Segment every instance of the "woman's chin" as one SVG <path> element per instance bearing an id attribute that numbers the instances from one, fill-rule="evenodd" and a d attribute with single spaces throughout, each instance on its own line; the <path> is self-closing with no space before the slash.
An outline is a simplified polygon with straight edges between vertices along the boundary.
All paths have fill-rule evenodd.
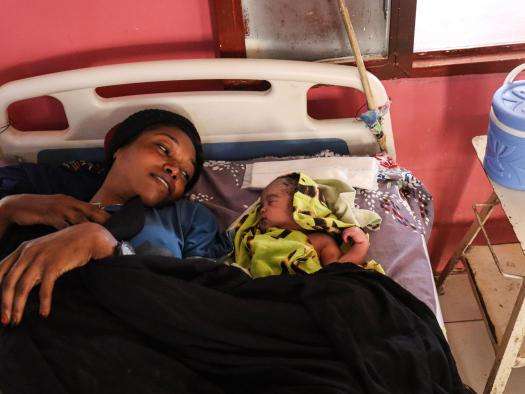
<path id="1" fill-rule="evenodd" d="M 153 194 L 141 194 L 140 197 L 141 200 L 144 205 L 150 207 L 156 207 L 165 205 L 169 203 L 170 201 L 167 195 Z"/>

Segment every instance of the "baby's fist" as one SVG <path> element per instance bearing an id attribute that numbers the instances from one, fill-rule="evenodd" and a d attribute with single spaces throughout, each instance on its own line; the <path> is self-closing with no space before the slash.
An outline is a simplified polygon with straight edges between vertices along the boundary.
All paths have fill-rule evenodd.
<path id="1" fill-rule="evenodd" d="M 369 241 L 367 235 L 358 227 L 356 226 L 355 226 L 344 229 L 342 235 L 342 239 L 344 243 L 348 243 L 350 238 L 351 239 L 352 239 L 356 245 L 357 244 L 368 243 Z"/>

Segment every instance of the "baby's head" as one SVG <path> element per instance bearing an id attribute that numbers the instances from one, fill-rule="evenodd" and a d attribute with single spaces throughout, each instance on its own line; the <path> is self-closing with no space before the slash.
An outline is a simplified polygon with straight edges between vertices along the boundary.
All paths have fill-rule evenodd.
<path id="1" fill-rule="evenodd" d="M 290 175 L 286 175 L 277 178 L 268 185 L 263 191 L 260 198 L 261 202 L 260 214 L 261 218 L 259 226 L 264 232 L 270 227 L 275 227 L 285 229 L 300 229 L 300 226 L 293 220 L 293 207 L 292 203 L 294 194 L 297 188 L 298 183 L 298 179 Z"/>

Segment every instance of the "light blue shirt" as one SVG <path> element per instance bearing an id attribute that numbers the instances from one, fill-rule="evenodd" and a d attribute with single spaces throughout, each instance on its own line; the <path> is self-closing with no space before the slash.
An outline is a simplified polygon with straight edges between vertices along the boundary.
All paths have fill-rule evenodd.
<path id="1" fill-rule="evenodd" d="M 174 204 L 161 208 L 145 208 L 145 223 L 143 229 L 134 237 L 130 241 L 137 254 L 162 255 L 183 258 L 197 256 L 215 258 L 221 257 L 231 250 L 231 243 L 225 236 L 220 233 L 219 227 L 212 213 L 200 203 L 196 203 L 185 200 L 178 200 Z"/>

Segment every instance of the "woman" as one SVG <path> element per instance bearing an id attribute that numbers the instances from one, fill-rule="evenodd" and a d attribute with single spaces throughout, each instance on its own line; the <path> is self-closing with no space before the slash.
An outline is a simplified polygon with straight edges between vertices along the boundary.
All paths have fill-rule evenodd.
<path id="1" fill-rule="evenodd" d="M 85 265 L 90 261 L 109 257 L 125 248 L 103 225 L 111 214 L 138 197 L 145 207 L 143 221 L 138 223 L 139 231 L 131 237 L 130 244 L 140 253 L 169 255 L 180 258 L 192 256 L 218 257 L 227 250 L 228 244 L 221 238 L 213 215 L 204 206 L 181 199 L 185 191 L 196 183 L 202 167 L 202 148 L 199 136 L 193 124 L 182 116 L 163 110 L 152 109 L 135 113 L 111 130 L 105 138 L 105 152 L 109 167 L 103 182 L 89 199 L 89 203 L 64 195 L 32 195 L 15 193 L 25 189 L 8 174 L 14 169 L 0 169 L 0 191 L 6 196 L 0 200 L 0 236 L 7 232 L 11 225 L 48 225 L 60 230 L 22 244 L 0 262 L 0 283 L 2 287 L 2 305 L 1 320 L 3 324 L 18 324 L 22 317 L 28 294 L 35 285 L 40 283 L 40 314 L 45 317 L 50 313 L 53 286 L 58 277 L 70 270 Z M 53 193 L 59 193 L 68 187 L 54 187 Z M 83 197 L 90 194 L 88 188 L 84 193 Z"/>

